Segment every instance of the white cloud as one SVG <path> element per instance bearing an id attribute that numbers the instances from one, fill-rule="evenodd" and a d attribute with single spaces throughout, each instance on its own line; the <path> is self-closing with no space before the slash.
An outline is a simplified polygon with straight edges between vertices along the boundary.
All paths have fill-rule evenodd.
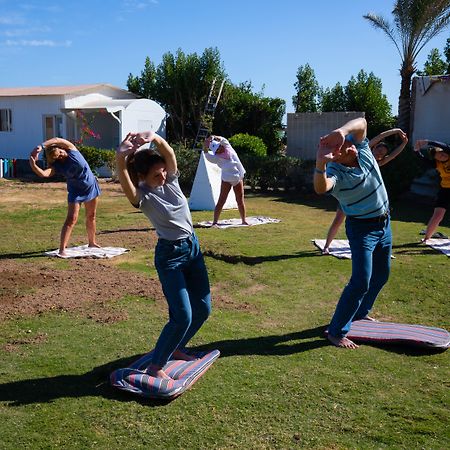
<path id="1" fill-rule="evenodd" d="M 11 40 L 7 39 L 9 40 L 4 41 L 3 45 L 10 47 L 69 47 L 72 45 L 72 41 L 67 40 L 58 42 L 59 41 L 47 40 Z"/>
<path id="2" fill-rule="evenodd" d="M 25 22 L 24 18 L 18 15 L 4 15 L 0 16 L 0 25 L 23 25 Z"/>
<path id="3" fill-rule="evenodd" d="M 128 10 L 144 9 L 149 6 L 151 5 L 158 4 L 158 0 L 124 0 L 123 2 L 123 6 Z"/>

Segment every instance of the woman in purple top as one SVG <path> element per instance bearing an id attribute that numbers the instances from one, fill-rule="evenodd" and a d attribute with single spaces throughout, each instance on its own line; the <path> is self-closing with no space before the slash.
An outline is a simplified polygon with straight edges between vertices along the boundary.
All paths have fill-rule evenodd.
<path id="1" fill-rule="evenodd" d="M 87 162 L 82 155 L 71 142 L 61 138 L 52 138 L 34 148 L 30 155 L 29 161 L 32 169 L 38 176 L 46 178 L 58 174 L 64 175 L 67 181 L 68 201 L 68 211 L 66 219 L 61 231 L 59 251 L 59 256 L 67 256 L 65 251 L 73 229 L 78 219 L 81 203 L 85 203 L 86 217 L 86 228 L 89 247 L 100 247 L 96 242 L 95 236 L 96 232 L 96 212 L 98 201 L 98 197 L 101 192 L 96 179 L 91 170 Z M 37 164 L 39 154 L 44 150 L 49 167 L 46 169 L 41 169 Z"/>

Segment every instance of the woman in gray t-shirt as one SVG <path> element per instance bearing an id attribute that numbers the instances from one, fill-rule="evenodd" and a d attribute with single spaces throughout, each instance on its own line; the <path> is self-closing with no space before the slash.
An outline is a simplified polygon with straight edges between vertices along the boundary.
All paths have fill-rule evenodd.
<path id="1" fill-rule="evenodd" d="M 177 163 L 174 151 L 163 138 L 152 132 L 130 133 L 120 145 L 116 155 L 116 163 L 117 173 L 123 190 L 132 205 L 142 210 L 155 228 L 159 239 L 155 249 L 155 265 L 169 308 L 169 320 L 163 329 L 153 352 L 152 362 L 147 371 L 152 377 L 169 378 L 162 368 L 172 356 L 177 359 L 191 360 L 195 358 L 185 353 L 183 349 L 208 317 L 211 309 L 210 289 L 207 271 L 197 238 L 194 232 L 188 203 L 179 186 Z M 158 153 L 148 149 L 136 151 L 143 145 L 152 142 L 157 146 Z"/>

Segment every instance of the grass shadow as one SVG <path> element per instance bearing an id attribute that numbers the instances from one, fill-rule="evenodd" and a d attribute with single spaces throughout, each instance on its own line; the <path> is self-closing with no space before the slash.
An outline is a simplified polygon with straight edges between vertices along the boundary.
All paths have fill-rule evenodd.
<path id="1" fill-rule="evenodd" d="M 133 401 L 148 406 L 164 406 L 172 400 L 166 400 L 150 399 L 137 396 L 133 396 L 112 387 L 109 383 L 109 376 L 111 372 L 119 368 L 127 367 L 133 362 L 140 358 L 143 354 L 139 354 L 130 357 L 122 358 L 112 362 L 107 363 L 81 375 L 70 375 L 66 374 L 58 376 L 16 381 L 8 383 L 0 384 L 0 402 L 6 402 L 8 406 L 16 407 L 23 405 L 39 403 L 50 403 L 61 398 L 74 398 L 100 396 L 110 399 L 124 401 Z"/>
<path id="2" fill-rule="evenodd" d="M 325 339 L 324 332 L 327 326 L 318 326 L 318 327 L 282 335 L 274 335 L 240 339 L 234 339 L 217 341 L 201 346 L 193 348 L 194 351 L 206 351 L 212 348 L 217 349 L 221 352 L 221 357 L 239 356 L 248 355 L 259 355 L 263 356 L 272 355 L 283 356 L 311 350 L 329 345 L 329 342 Z"/>
<path id="3" fill-rule="evenodd" d="M 20 252 L 14 253 L 0 254 L 0 260 L 7 259 L 15 259 L 36 258 L 48 258 L 48 255 L 43 254 L 45 253 L 45 252 L 54 250 L 54 248 L 50 248 L 52 249 L 46 249 L 38 251 L 28 252 Z"/>
<path id="4" fill-rule="evenodd" d="M 318 257 L 322 255 L 316 251 L 300 251 L 293 254 L 286 254 L 266 256 L 255 256 L 233 255 L 228 255 L 214 252 L 210 250 L 205 250 L 202 254 L 206 257 L 208 257 L 231 264 L 237 264 L 242 263 L 246 265 L 252 266 L 266 262 L 270 262 L 284 260 L 289 259 L 309 257 Z"/>
<path id="5" fill-rule="evenodd" d="M 395 255 L 430 255 L 437 256 L 444 255 L 440 251 L 436 250 L 431 247 L 419 242 L 412 242 L 414 243 L 395 244 L 392 246 L 393 252 L 395 249 Z"/>
<path id="6" fill-rule="evenodd" d="M 100 231 L 97 233 L 98 235 L 111 234 L 125 232 L 146 232 L 151 231 L 156 229 L 152 227 L 148 227 L 146 228 L 122 228 L 110 230 L 104 230 Z"/>

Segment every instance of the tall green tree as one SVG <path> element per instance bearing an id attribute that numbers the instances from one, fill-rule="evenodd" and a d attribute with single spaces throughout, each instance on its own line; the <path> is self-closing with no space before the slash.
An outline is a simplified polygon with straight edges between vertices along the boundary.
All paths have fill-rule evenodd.
<path id="1" fill-rule="evenodd" d="M 444 55 L 446 59 L 447 68 L 445 73 L 448 74 L 450 74 L 450 38 L 448 38 L 446 42 L 446 45 L 444 49 Z"/>
<path id="2" fill-rule="evenodd" d="M 322 89 L 320 96 L 320 109 L 324 112 L 343 111 L 347 111 L 347 99 L 344 87 L 338 82 L 334 87 L 330 88 Z"/>
<path id="3" fill-rule="evenodd" d="M 255 93 L 251 82 L 246 82 L 236 85 L 228 82 L 225 86 L 222 98 L 217 108 L 214 120 L 214 132 L 219 135 L 230 136 L 240 133 L 245 133 L 260 137 L 266 145 L 269 154 L 274 154 L 280 150 L 282 145 L 282 137 L 280 132 L 282 128 L 282 121 L 285 110 L 285 101 L 280 98 L 273 98 L 264 96 L 263 92 Z"/>
<path id="4" fill-rule="evenodd" d="M 442 58 L 440 53 L 438 49 L 434 48 L 430 52 L 424 65 L 423 71 L 417 71 L 417 75 L 422 76 L 442 75 L 446 73 L 448 65 Z"/>
<path id="5" fill-rule="evenodd" d="M 372 72 L 368 74 L 362 69 L 356 77 L 352 76 L 345 88 L 346 106 L 346 111 L 364 111 L 368 126 L 368 136 L 374 136 L 391 127 L 393 123 L 393 118 L 391 112 L 391 107 L 386 96 L 382 91 L 382 84 L 381 79 L 375 76 Z"/>
<path id="6" fill-rule="evenodd" d="M 186 54 L 180 49 L 174 54 L 170 52 L 163 55 L 162 62 L 156 67 L 147 57 L 143 70 L 139 76 L 128 75 L 127 87 L 130 91 L 147 98 L 150 98 L 160 103 L 165 109 L 168 115 L 167 125 L 169 138 L 174 141 L 181 142 L 189 141 L 194 139 L 198 128 L 213 78 L 221 79 L 226 77 L 220 57 L 220 53 L 217 48 L 206 48 L 201 56 L 196 53 Z"/>
<path id="7" fill-rule="evenodd" d="M 292 97 L 293 105 L 295 108 L 295 112 L 314 112 L 318 111 L 318 103 L 320 92 L 319 84 L 316 79 L 314 71 L 308 63 L 298 68 L 296 76 L 297 80 L 294 85 L 297 93 Z"/>
<path id="8" fill-rule="evenodd" d="M 392 13 L 393 23 L 381 15 L 370 13 L 363 16 L 376 28 L 382 30 L 394 44 L 400 54 L 401 60 L 400 72 L 401 76 L 401 85 L 398 108 L 399 112 L 398 123 L 400 128 L 409 133 L 411 106 L 411 81 L 413 74 L 417 71 L 416 62 L 417 56 L 425 45 L 434 37 L 446 28 L 450 20 L 450 0 L 395 0 Z"/>

